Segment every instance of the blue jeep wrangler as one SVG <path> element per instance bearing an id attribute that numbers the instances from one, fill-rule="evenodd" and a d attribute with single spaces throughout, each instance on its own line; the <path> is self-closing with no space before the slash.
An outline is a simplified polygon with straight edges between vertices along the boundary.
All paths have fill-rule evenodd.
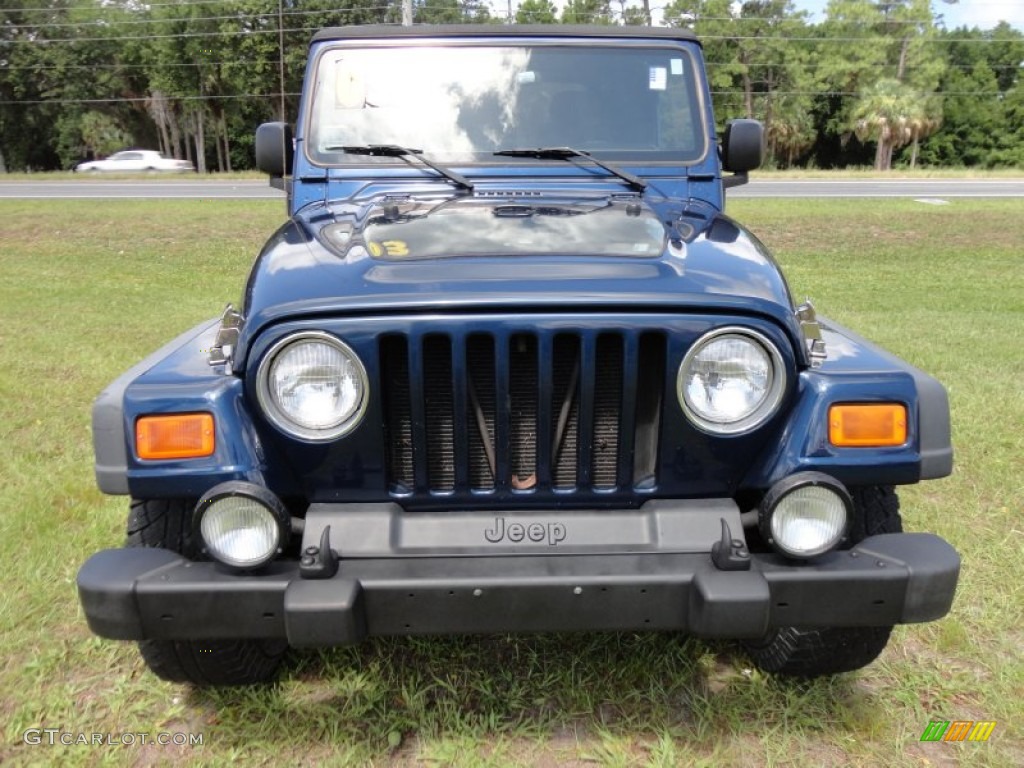
<path id="1" fill-rule="evenodd" d="M 97 481 L 103 492 L 131 496 L 127 547 L 97 552 L 80 570 L 77 587 L 91 629 L 104 637 L 138 641 L 149 668 L 165 679 L 205 685 L 244 685 L 272 679 L 288 647 L 334 646 L 380 635 L 587 630 L 658 630 L 743 640 L 761 670 L 806 677 L 857 669 L 881 653 L 895 623 L 932 621 L 948 613 L 958 579 L 959 555 L 935 534 L 902 532 L 895 487 L 950 474 L 952 465 L 948 400 L 939 382 L 794 301 L 776 262 L 754 235 L 723 214 L 724 189 L 743 182 L 761 160 L 764 131 L 755 120 L 733 120 L 717 138 L 700 44 L 684 30 L 565 26 L 377 27 L 324 29 L 312 41 L 297 124 L 263 124 L 255 137 L 258 164 L 287 195 L 289 219 L 270 239 L 251 268 L 240 305 L 182 335 L 114 381 L 98 398 L 92 411 Z"/>

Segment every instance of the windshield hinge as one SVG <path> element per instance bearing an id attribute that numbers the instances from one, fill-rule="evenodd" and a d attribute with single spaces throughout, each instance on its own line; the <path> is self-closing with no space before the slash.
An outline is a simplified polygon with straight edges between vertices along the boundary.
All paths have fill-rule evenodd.
<path id="1" fill-rule="evenodd" d="M 228 303 L 222 314 L 215 342 L 209 351 L 208 362 L 209 366 L 227 365 L 229 371 L 231 367 L 232 357 L 236 347 L 244 317 Z"/>
<path id="2" fill-rule="evenodd" d="M 826 346 L 821 333 L 821 327 L 816 317 L 816 312 L 811 301 L 808 299 L 796 309 L 796 315 L 800 323 L 810 362 L 812 368 L 820 367 L 827 358 Z"/>

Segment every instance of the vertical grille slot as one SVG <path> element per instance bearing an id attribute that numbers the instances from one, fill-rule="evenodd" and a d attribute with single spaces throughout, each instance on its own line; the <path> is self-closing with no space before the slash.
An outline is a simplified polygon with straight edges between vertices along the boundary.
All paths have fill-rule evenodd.
<path id="1" fill-rule="evenodd" d="M 553 383 L 552 396 L 552 481 L 555 488 L 570 488 L 576 485 L 576 472 L 578 448 L 579 414 L 580 345 L 578 337 L 560 333 L 555 337 L 551 366 Z"/>
<path id="2" fill-rule="evenodd" d="M 522 489 L 533 488 L 536 483 L 536 450 L 537 432 L 538 380 L 537 340 L 533 335 L 517 334 L 509 339 L 509 396 L 510 412 L 508 440 L 512 487 Z"/>
<path id="3" fill-rule="evenodd" d="M 451 342 L 447 336 L 433 334 L 424 338 L 423 347 L 424 408 L 426 428 L 427 481 L 429 489 L 437 491 L 449 491 L 454 489 L 455 479 L 454 454 L 454 407 Z"/>
<path id="4" fill-rule="evenodd" d="M 665 386 L 665 371 L 666 339 L 661 333 L 644 333 L 640 338 L 636 404 L 636 418 L 634 438 L 633 484 L 636 489 L 652 488 L 656 480 L 657 457 L 663 393 Z"/>
<path id="5" fill-rule="evenodd" d="M 468 379 L 467 411 L 469 455 L 469 481 L 471 488 L 478 490 L 493 490 L 495 483 L 493 468 L 494 454 L 496 401 L 495 378 L 495 353 L 493 337 L 481 334 L 473 334 L 467 339 L 466 358 L 466 368 Z"/>
<path id="6" fill-rule="evenodd" d="M 387 335 L 380 340 L 380 361 L 386 449 L 389 484 L 391 492 L 406 493 L 412 490 L 414 483 L 413 454 L 407 342 L 403 336 Z"/>
<path id="7" fill-rule="evenodd" d="M 595 488 L 612 488 L 616 486 L 616 470 L 618 458 L 619 434 L 619 420 L 622 407 L 623 355 L 623 340 L 619 335 L 603 334 L 598 337 L 596 349 L 596 366 L 594 384 L 592 482 Z"/>

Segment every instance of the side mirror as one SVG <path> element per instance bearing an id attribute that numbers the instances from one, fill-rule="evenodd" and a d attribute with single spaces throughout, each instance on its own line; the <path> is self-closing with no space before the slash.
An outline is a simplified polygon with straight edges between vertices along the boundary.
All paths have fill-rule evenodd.
<path id="1" fill-rule="evenodd" d="M 255 135 L 255 155 L 257 168 L 273 177 L 281 177 L 291 175 L 293 167 L 293 132 L 290 124 L 282 122 L 269 122 L 259 126 Z"/>
<path id="2" fill-rule="evenodd" d="M 735 119 L 727 124 L 722 142 L 721 155 L 723 170 L 738 173 L 743 173 L 760 167 L 763 158 L 765 141 L 764 130 L 761 122 L 753 119 Z"/>

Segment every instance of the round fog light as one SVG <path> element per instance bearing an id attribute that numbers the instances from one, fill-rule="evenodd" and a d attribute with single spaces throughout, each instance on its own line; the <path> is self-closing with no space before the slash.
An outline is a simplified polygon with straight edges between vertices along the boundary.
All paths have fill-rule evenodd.
<path id="1" fill-rule="evenodd" d="M 263 487 L 245 482 L 232 481 L 217 485 L 204 496 L 197 506 L 194 515 L 194 524 L 206 553 L 222 564 L 239 569 L 255 569 L 270 561 L 286 545 L 290 529 L 290 517 L 282 502 L 272 493 Z"/>
<path id="2" fill-rule="evenodd" d="M 763 499 L 759 512 L 759 525 L 762 535 L 778 551 L 793 558 L 807 559 L 834 549 L 845 537 L 853 511 L 852 499 L 843 485 L 830 476 L 816 472 L 805 472 L 788 477 L 773 486 Z"/>

